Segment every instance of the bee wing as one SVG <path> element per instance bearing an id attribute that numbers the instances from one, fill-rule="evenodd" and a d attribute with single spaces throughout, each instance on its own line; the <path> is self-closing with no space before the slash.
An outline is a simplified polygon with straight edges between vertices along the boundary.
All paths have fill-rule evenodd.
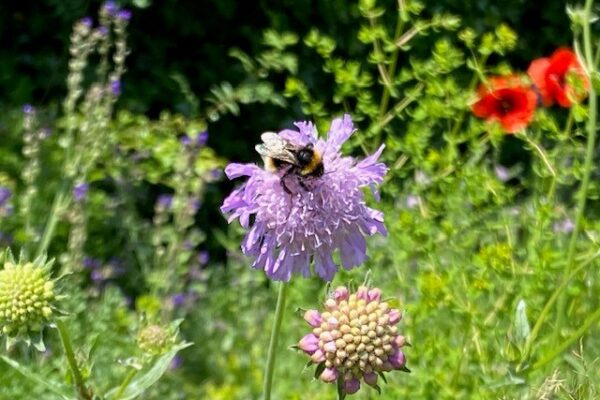
<path id="1" fill-rule="evenodd" d="M 262 156 L 277 159 L 296 166 L 298 163 L 297 159 L 293 151 L 294 147 L 290 143 L 273 132 L 264 132 L 261 136 L 263 143 L 255 146 L 256 151 Z"/>

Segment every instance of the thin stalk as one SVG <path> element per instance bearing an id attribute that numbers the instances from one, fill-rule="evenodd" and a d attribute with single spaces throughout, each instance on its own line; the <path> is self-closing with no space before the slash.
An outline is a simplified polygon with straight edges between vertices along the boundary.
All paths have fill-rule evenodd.
<path id="1" fill-rule="evenodd" d="M 540 368 L 554 360 L 558 356 L 562 353 L 568 348 L 584 334 L 594 324 L 600 319 L 600 308 L 593 313 L 589 316 L 582 326 L 564 341 L 554 348 L 554 350 L 548 355 L 533 365 L 532 370 Z"/>
<path id="2" fill-rule="evenodd" d="M 284 312 L 287 288 L 287 284 L 281 281 L 279 289 L 276 308 L 269 345 L 267 362 L 263 384 L 263 400 L 271 400 L 271 392 L 275 362 L 277 343 Z"/>
<path id="3" fill-rule="evenodd" d="M 60 336 L 61 341 L 72 375 L 74 383 L 78 391 L 80 398 L 86 400 L 92 399 L 92 395 L 85 386 L 84 381 L 76 361 L 71 340 L 66 326 L 62 320 L 57 319 L 56 326 Z"/>
<path id="4" fill-rule="evenodd" d="M 586 203 L 595 147 L 596 136 L 597 98 L 593 85 L 590 85 L 589 92 L 589 114 L 587 126 L 588 135 L 586 155 L 584 167 L 584 172 L 580 189 L 578 193 L 577 212 L 575 220 L 575 226 L 572 232 L 567 252 L 566 263 L 563 275 L 563 282 L 572 270 L 577 241 L 581 228 Z M 586 0 L 585 5 L 585 22 L 583 30 L 584 53 L 587 72 L 589 76 L 594 68 L 594 56 L 592 48 L 591 28 L 592 18 L 592 7 L 595 0 Z M 558 341 L 564 321 L 566 304 L 566 296 L 563 292 L 558 300 L 556 319 L 556 323 L 554 329 L 554 335 L 555 341 Z"/>
<path id="5" fill-rule="evenodd" d="M 345 400 L 346 395 L 345 394 L 343 388 L 343 384 L 344 380 L 343 376 L 340 375 L 337 380 L 336 384 L 337 394 L 337 400 Z"/>
<path id="6" fill-rule="evenodd" d="M 539 333 L 543 323 L 560 294 L 565 290 L 567 286 L 574 277 L 600 255 L 599 251 L 587 260 L 583 262 L 567 276 L 567 277 L 554 291 L 542 310 L 533 327 L 529 336 L 528 337 L 524 347 L 522 362 L 528 357 L 534 341 Z"/>
<path id="7" fill-rule="evenodd" d="M 380 101 L 379 113 L 380 119 L 384 115 L 387 110 L 389 102 L 390 96 L 390 92 L 388 88 L 384 85 L 383 92 L 381 102 Z M 399 56 L 399 47 L 395 47 L 392 53 L 392 59 L 387 71 L 387 75 L 393 79 L 396 69 Z M 402 16 L 404 12 L 403 8 L 404 6 L 402 2 L 399 2 L 399 6 L 396 27 L 394 38 L 398 38 L 402 32 L 404 23 Z"/>
<path id="8" fill-rule="evenodd" d="M 118 391 L 113 399 L 114 400 L 120 400 L 124 392 L 133 378 L 137 373 L 137 370 L 132 368 L 125 377 L 124 379 L 119 387 Z"/>
<path id="9" fill-rule="evenodd" d="M 52 238 L 54 234 L 56 226 L 59 220 L 58 215 L 63 205 L 64 198 L 66 193 L 66 186 L 64 183 L 61 188 L 55 197 L 49 214 L 43 234 L 36 253 L 36 258 L 42 255 L 46 252 Z"/>

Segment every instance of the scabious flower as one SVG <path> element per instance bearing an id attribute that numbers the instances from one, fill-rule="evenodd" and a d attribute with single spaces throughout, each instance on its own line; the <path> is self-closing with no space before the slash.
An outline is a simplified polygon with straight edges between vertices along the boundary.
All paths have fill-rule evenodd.
<path id="1" fill-rule="evenodd" d="M 16 340 L 23 339 L 28 343 L 33 343 L 36 348 L 41 351 L 45 349 L 41 335 L 43 326 L 49 322 L 53 316 L 55 308 L 54 304 L 57 299 L 54 289 L 55 283 L 50 277 L 50 272 L 52 261 L 47 263 L 44 257 L 37 258 L 33 263 L 22 260 L 16 262 L 8 250 L 0 254 L 0 260 L 3 264 L 3 268 L 0 272 L 0 331 L 7 339 L 7 347 L 11 346 Z"/>
<path id="2" fill-rule="evenodd" d="M 299 122 L 295 124 L 298 130 L 284 130 L 278 133 L 283 138 L 297 145 L 313 144 L 315 149 L 322 155 L 324 174 L 320 177 L 306 178 L 304 189 L 293 174 L 286 177 L 287 192 L 281 181 L 284 170 L 277 173 L 267 171 L 254 164 L 229 164 L 224 171 L 230 180 L 245 175 L 249 179 L 226 198 L 221 208 L 222 212 L 228 215 L 228 222 L 238 219 L 243 227 L 249 229 L 242 243 L 242 252 L 254 259 L 252 266 L 258 269 L 263 269 L 270 279 L 288 281 L 295 272 L 307 277 L 311 275 L 310 262 L 314 259 L 315 271 L 323 280 L 331 281 L 338 268 L 333 259 L 334 252 L 339 251 L 342 266 L 346 269 L 357 267 L 366 260 L 366 246 L 365 235 L 386 234 L 382 213 L 365 205 L 363 188 L 369 187 L 377 198 L 376 186 L 382 182 L 387 170 L 385 164 L 376 162 L 384 149 L 383 145 L 373 154 L 358 162 L 354 158 L 342 155 L 340 150 L 342 145 L 355 130 L 350 115 L 333 120 L 326 140 L 319 138 L 313 123 Z"/>
<path id="3" fill-rule="evenodd" d="M 568 108 L 574 103 L 581 101 L 586 95 L 590 84 L 585 72 L 575 53 L 571 50 L 567 48 L 559 48 L 548 58 L 539 58 L 534 60 L 530 65 L 527 72 L 540 94 L 543 106 L 550 106 L 555 102 L 561 106 Z"/>
<path id="4" fill-rule="evenodd" d="M 377 388 L 378 376 L 384 372 L 395 370 L 408 371 L 402 347 L 407 343 L 405 337 L 399 334 L 396 325 L 401 319 L 402 313 L 397 309 L 391 308 L 387 302 L 381 300 L 381 291 L 376 288 L 370 289 L 363 286 L 358 288 L 356 293 L 350 294 L 346 287 L 338 287 L 324 304 L 327 311 L 307 310 L 304 317 L 313 330 L 299 341 L 298 347 L 308 355 L 314 364 L 319 364 L 320 379 L 329 384 L 342 378 L 344 393 L 349 394 L 359 391 L 361 379 L 367 384 Z"/>
<path id="5" fill-rule="evenodd" d="M 478 90 L 478 101 L 472 105 L 472 112 L 478 117 L 493 121 L 498 121 L 506 133 L 514 133 L 526 127 L 533 118 L 537 100 L 535 92 L 522 81 L 518 76 L 513 75 L 511 76 L 498 76 L 489 78 L 487 83 L 480 86 Z"/>

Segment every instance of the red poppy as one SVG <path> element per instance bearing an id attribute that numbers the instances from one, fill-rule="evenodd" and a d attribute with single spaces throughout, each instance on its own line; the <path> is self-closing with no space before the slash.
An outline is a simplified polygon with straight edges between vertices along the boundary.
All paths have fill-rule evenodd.
<path id="1" fill-rule="evenodd" d="M 472 112 L 478 117 L 490 120 L 498 121 L 507 133 L 514 133 L 526 127 L 533 117 L 537 101 L 537 96 L 529 86 L 525 85 L 519 77 L 513 75 L 511 76 L 499 76 L 489 78 L 487 83 L 480 85 L 478 92 L 479 100 L 472 107 Z"/>
<path id="2" fill-rule="evenodd" d="M 561 107 L 570 107 L 574 102 L 578 102 L 584 98 L 589 88 L 589 81 L 582 66 L 574 52 L 567 48 L 560 48 L 553 53 L 551 57 L 547 58 L 538 58 L 531 63 L 527 72 L 533 82 L 536 86 L 541 96 L 542 102 L 545 106 L 550 106 L 556 101 Z M 568 78 L 575 79 L 575 88 L 570 84 Z"/>

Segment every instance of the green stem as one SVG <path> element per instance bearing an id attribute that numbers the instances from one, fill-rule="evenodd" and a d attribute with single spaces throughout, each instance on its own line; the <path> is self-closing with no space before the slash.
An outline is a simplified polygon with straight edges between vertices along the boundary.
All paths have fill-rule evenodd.
<path id="1" fill-rule="evenodd" d="M 118 390 L 113 399 L 114 400 L 119 400 L 122 396 L 124 392 L 133 378 L 137 373 L 137 370 L 132 368 L 125 377 L 118 389 Z"/>
<path id="2" fill-rule="evenodd" d="M 532 329 L 530 334 L 528 337 L 524 347 L 522 362 L 528 357 L 532 346 L 540 330 L 542 325 L 554 304 L 559 296 L 565 289 L 570 282 L 576 275 L 593 261 L 597 259 L 598 256 L 600 256 L 600 252 L 596 252 L 591 258 L 584 262 L 583 262 L 567 276 L 567 279 L 562 282 L 554 291 L 542 310 Z"/>
<path id="3" fill-rule="evenodd" d="M 267 363 L 264 377 L 263 388 L 263 400 L 271 400 L 271 391 L 275 361 L 277 343 L 284 312 L 287 288 L 287 284 L 283 282 L 280 283 L 276 308 L 269 345 Z"/>
<path id="4" fill-rule="evenodd" d="M 58 330 L 63 348 L 71 371 L 74 383 L 78 391 L 80 398 L 86 400 L 92 399 L 92 395 L 85 386 L 84 381 L 76 361 L 71 340 L 66 326 L 62 320 L 58 319 L 56 321 L 56 326 Z"/>
<path id="5" fill-rule="evenodd" d="M 337 386 L 336 384 L 337 394 L 337 400 L 345 400 L 346 395 L 345 394 L 343 388 L 344 379 L 342 375 L 340 375 L 337 380 Z"/>
<path id="6" fill-rule="evenodd" d="M 390 96 L 390 92 L 387 86 L 384 86 L 382 98 L 380 103 L 379 112 L 380 120 L 386 112 L 389 102 Z M 392 59 L 387 71 L 387 75 L 393 79 L 397 65 L 398 60 L 399 56 L 399 47 L 395 47 L 392 54 Z M 399 38 L 403 28 L 403 20 L 402 16 L 404 11 L 403 8 L 403 3 L 399 2 L 398 14 L 395 33 L 394 38 Z"/>
<path id="7" fill-rule="evenodd" d="M 580 189 L 578 193 L 577 212 L 575 220 L 575 226 L 572 232 L 567 252 L 566 263 L 563 275 L 563 282 L 572 270 L 577 241 L 581 228 L 587 197 L 588 189 L 592 167 L 595 146 L 596 134 L 597 102 L 597 98 L 593 85 L 590 85 L 589 92 L 589 116 L 587 126 L 588 135 L 586 156 L 585 160 L 583 176 Z M 594 57 L 592 49 L 591 36 L 592 10 L 594 0 L 586 0 L 585 7 L 585 23 L 583 29 L 584 53 L 587 71 L 590 75 L 594 68 Z M 556 323 L 554 329 L 554 335 L 555 341 L 558 341 L 564 321 L 566 304 L 566 296 L 563 292 L 558 300 L 557 308 Z"/>
<path id="8" fill-rule="evenodd" d="M 595 323 L 600 319 L 600 308 L 591 314 L 581 327 L 562 343 L 554 348 L 552 352 L 541 360 L 534 364 L 532 368 L 534 370 L 539 368 L 549 363 L 553 360 L 573 344 L 577 340 Z"/>
<path id="9" fill-rule="evenodd" d="M 63 202 L 65 195 L 66 189 L 64 183 L 62 187 L 56 195 L 54 199 L 52 207 L 49 214 L 43 234 L 36 253 L 36 258 L 43 255 L 47 250 L 55 231 L 55 229 L 59 219 L 59 215 L 60 210 L 63 206 Z"/>

